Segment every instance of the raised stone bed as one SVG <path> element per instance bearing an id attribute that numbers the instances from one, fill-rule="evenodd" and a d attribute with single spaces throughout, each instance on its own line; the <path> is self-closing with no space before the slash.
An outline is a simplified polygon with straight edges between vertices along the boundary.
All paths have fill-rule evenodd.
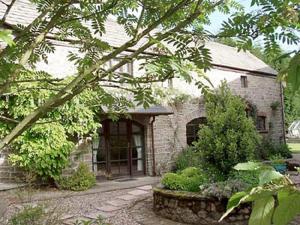
<path id="1" fill-rule="evenodd" d="M 227 199 L 219 200 L 216 198 L 205 197 L 200 195 L 201 194 L 187 192 L 166 190 L 160 188 L 156 188 L 153 190 L 154 204 L 154 211 L 156 214 L 174 221 L 190 224 L 205 225 L 227 225 L 231 224 L 238 225 L 247 225 L 251 210 L 249 205 L 245 205 L 238 209 L 228 216 L 225 220 L 220 223 L 218 221 L 226 210 Z"/>

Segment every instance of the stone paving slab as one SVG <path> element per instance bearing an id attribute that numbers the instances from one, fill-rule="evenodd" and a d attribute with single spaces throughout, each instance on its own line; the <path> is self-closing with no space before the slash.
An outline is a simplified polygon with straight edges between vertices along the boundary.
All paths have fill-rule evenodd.
<path id="1" fill-rule="evenodd" d="M 129 204 L 129 202 L 124 200 L 114 199 L 116 200 L 111 200 L 106 202 L 111 205 L 116 207 L 125 206 Z"/>
<path id="2" fill-rule="evenodd" d="M 99 217 L 103 218 L 102 215 L 101 216 L 99 212 L 95 212 L 93 213 L 84 214 L 84 218 L 85 217 L 88 219 L 94 219 L 95 220 L 99 218 Z"/>
<path id="3" fill-rule="evenodd" d="M 26 184 L 12 183 L 0 183 L 0 191 L 5 191 L 18 188 L 26 186 L 24 185 Z"/>
<path id="4" fill-rule="evenodd" d="M 144 190 L 144 191 L 148 191 L 152 190 L 152 186 L 151 185 L 147 185 L 145 186 L 137 187 L 137 189 Z"/>
<path id="5" fill-rule="evenodd" d="M 132 195 L 128 194 L 126 195 L 117 196 L 116 198 L 119 199 L 127 201 L 133 200 L 137 198 L 137 196 Z"/>
<path id="6" fill-rule="evenodd" d="M 116 215 L 116 211 L 112 212 L 105 212 L 99 211 L 98 214 L 101 218 L 106 219 L 108 218 Z"/>
<path id="7" fill-rule="evenodd" d="M 150 193 L 148 191 L 140 190 L 137 189 L 129 192 L 128 193 L 128 194 L 136 196 L 148 194 Z"/>
<path id="8" fill-rule="evenodd" d="M 76 216 L 72 214 L 65 214 L 60 218 L 63 220 L 67 220 L 72 218 Z"/>
<path id="9" fill-rule="evenodd" d="M 72 225 L 77 224 L 77 222 L 81 221 L 85 221 L 88 219 L 84 217 L 77 217 L 75 218 L 69 219 L 63 222 L 65 225 Z"/>
<path id="10" fill-rule="evenodd" d="M 105 212 L 112 212 L 120 209 L 120 207 L 118 207 L 110 205 L 104 205 L 106 206 L 98 207 L 96 208 L 99 210 Z"/>

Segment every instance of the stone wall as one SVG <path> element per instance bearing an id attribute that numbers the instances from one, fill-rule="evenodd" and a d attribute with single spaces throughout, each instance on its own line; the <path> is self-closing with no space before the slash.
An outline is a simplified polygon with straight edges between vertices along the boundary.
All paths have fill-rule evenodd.
<path id="1" fill-rule="evenodd" d="M 226 77 L 229 85 L 234 94 L 238 95 L 257 107 L 257 114 L 266 116 L 266 131 L 261 132 L 262 135 L 276 142 L 281 142 L 284 138 L 284 126 L 281 101 L 281 87 L 274 77 L 245 73 L 239 71 L 215 70 L 212 72 L 213 81 L 216 86 Z M 186 132 L 186 124 L 192 120 L 199 117 L 205 117 L 205 109 L 203 99 L 204 98 L 200 96 L 194 98 L 187 102 L 168 106 L 174 111 L 174 115 L 164 116 L 157 116 L 154 126 L 155 153 L 157 174 L 162 174 L 168 171 L 173 167 L 175 158 L 183 149 L 187 147 Z M 241 88 L 240 75 L 247 76 L 248 82 L 248 88 Z M 274 102 L 279 102 L 280 104 L 276 110 L 272 110 L 270 106 Z"/>
<path id="2" fill-rule="evenodd" d="M 89 168 L 90 171 L 93 171 L 92 164 L 92 140 L 90 137 L 86 137 L 79 140 L 72 152 L 69 158 L 69 164 L 66 169 L 63 170 L 63 174 L 66 175 L 70 174 L 73 171 L 78 167 L 81 162 L 87 164 Z"/>
<path id="3" fill-rule="evenodd" d="M 156 188 L 153 193 L 154 201 L 153 199 L 154 204 L 153 208 L 155 213 L 163 217 L 179 222 L 188 224 L 207 225 L 227 225 L 231 224 L 238 225 L 247 225 L 251 210 L 249 206 L 245 205 L 232 212 L 229 216 L 219 223 L 218 221 L 226 210 L 227 199 L 220 200 L 213 198 L 204 197 L 198 194 L 186 192 L 173 191 Z"/>
<path id="4" fill-rule="evenodd" d="M 11 165 L 8 160 L 8 149 L 5 149 L 0 155 L 0 182 L 22 182 L 24 177 L 24 174 L 21 169 L 18 168 Z"/>

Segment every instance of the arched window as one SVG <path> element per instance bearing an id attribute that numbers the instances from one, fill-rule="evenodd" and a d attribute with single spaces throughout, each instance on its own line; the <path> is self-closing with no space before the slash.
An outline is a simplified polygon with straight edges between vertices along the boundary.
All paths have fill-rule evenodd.
<path id="1" fill-rule="evenodd" d="M 187 122 L 186 129 L 187 144 L 190 145 L 195 141 L 198 139 L 198 133 L 201 124 L 205 124 L 207 123 L 207 119 L 205 117 L 202 117 L 194 119 L 193 120 L 188 123 Z"/>

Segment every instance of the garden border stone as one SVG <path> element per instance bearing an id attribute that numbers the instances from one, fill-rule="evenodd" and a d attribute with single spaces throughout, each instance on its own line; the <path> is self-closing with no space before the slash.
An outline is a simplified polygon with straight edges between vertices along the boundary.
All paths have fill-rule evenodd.
<path id="1" fill-rule="evenodd" d="M 178 222 L 190 224 L 205 225 L 227 225 L 231 224 L 240 225 L 247 225 L 249 217 L 251 213 L 251 207 L 246 204 L 239 208 L 235 210 L 226 218 L 221 222 L 217 222 L 225 212 L 228 199 L 222 199 L 220 200 L 216 198 L 204 196 L 198 193 L 179 191 L 168 190 L 160 188 L 153 188 L 153 208 L 154 212 L 158 215 Z"/>

